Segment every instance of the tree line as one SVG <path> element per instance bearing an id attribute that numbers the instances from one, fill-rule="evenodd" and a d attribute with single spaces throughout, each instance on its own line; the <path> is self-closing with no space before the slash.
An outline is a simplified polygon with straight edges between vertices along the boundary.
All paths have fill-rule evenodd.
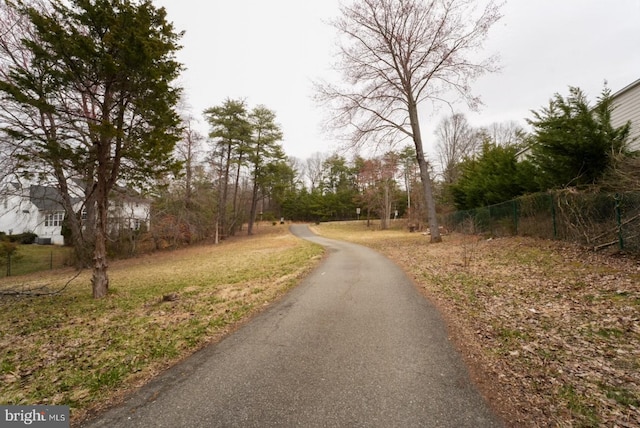
<path id="1" fill-rule="evenodd" d="M 568 95 L 555 94 L 546 106 L 532 113 L 532 118 L 526 119 L 532 130 L 526 134 L 521 128 L 512 134 L 512 138 L 502 141 L 472 130 L 461 115 L 456 115 L 448 122 L 442 124 L 448 138 L 441 139 L 445 147 L 445 194 L 457 209 L 463 210 L 496 204 L 527 194 L 570 188 L 581 190 L 606 190 L 612 192 L 638 190 L 630 178 L 634 165 L 638 165 L 638 151 L 633 150 L 633 142 L 629 138 L 631 122 L 616 127 L 612 125 L 611 118 L 614 107 L 610 90 L 605 87 L 595 103 L 590 103 L 583 91 L 576 87 L 570 87 Z"/>
<path id="2" fill-rule="evenodd" d="M 260 219 L 278 223 L 279 219 L 314 221 L 380 217 L 384 228 L 392 218 L 403 217 L 417 226 L 426 221 L 433 242 L 439 242 L 438 211 L 497 203 L 518 195 L 558 187 L 633 183 L 637 166 L 628 145 L 629 126 L 611 127 L 611 96 L 606 90 L 595 105 L 590 105 L 580 90 L 572 88 L 567 98 L 557 95 L 529 121 L 534 131 L 527 135 L 511 123 L 480 130 L 470 129 L 463 115 L 453 114 L 438 126 L 438 162 L 426 156 L 419 109 L 426 103 L 451 103 L 453 98 L 463 99 L 472 109 L 480 103 L 470 90 L 473 79 L 496 69 L 496 58 L 477 56 L 492 25 L 500 19 L 500 5 L 490 0 L 480 5 L 476 0 L 357 0 L 341 5 L 340 16 L 331 22 L 340 38 L 335 69 L 341 73 L 341 82 L 316 82 L 317 100 L 331 112 L 328 120 L 348 138 L 352 149 L 376 147 L 377 156 L 347 158 L 339 154 L 316 154 L 305 160 L 287 158 L 280 143 L 284 135 L 274 112 L 264 105 L 250 106 L 243 99 L 229 99 L 202 112 L 209 128 L 207 137 L 196 132 L 196 118 L 181 109 L 182 90 L 176 81 L 184 67 L 175 59 L 182 34 L 173 27 L 164 8 L 157 8 L 151 0 L 5 0 L 0 3 L 0 180 L 24 180 L 57 187 L 65 212 L 65 222 L 79 265 L 93 268 L 92 287 L 94 298 L 105 297 L 109 286 L 107 254 L 114 238 L 110 234 L 109 208 L 115 191 L 122 187 L 154 199 L 153 220 L 148 235 L 156 248 L 211 239 L 218 241 L 239 233 L 253 234 Z"/>

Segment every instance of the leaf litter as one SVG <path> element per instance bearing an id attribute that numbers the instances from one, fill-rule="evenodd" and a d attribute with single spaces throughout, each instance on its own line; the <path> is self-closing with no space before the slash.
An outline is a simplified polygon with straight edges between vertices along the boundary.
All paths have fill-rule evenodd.
<path id="1" fill-rule="evenodd" d="M 479 387 L 510 427 L 568 426 L 640 426 L 640 260 L 622 254 L 598 253 L 570 244 L 522 237 L 484 240 L 478 237 L 458 235 L 447 236 L 444 244 L 428 244 L 423 236 L 400 236 L 395 239 L 380 233 L 375 241 L 363 242 L 388 255 L 405 269 L 424 293 L 438 306 L 447 321 L 451 335 L 464 356 Z"/>

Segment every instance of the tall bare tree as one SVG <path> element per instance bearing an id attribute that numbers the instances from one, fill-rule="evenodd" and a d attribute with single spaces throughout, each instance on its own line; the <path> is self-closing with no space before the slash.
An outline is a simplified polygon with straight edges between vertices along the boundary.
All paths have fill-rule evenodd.
<path id="1" fill-rule="evenodd" d="M 196 119 L 190 114 L 186 114 L 182 119 L 183 125 L 181 139 L 176 145 L 176 156 L 184 165 L 184 198 L 185 206 L 189 209 L 192 202 L 193 190 L 194 172 L 197 166 L 198 157 L 202 149 L 201 145 L 204 140 L 204 136 L 195 129 L 195 125 Z"/>
<path id="2" fill-rule="evenodd" d="M 497 145 L 505 147 L 518 144 L 522 144 L 526 136 L 525 131 L 519 123 L 515 121 L 509 121 L 505 122 L 497 122 L 485 127 L 480 132 L 484 134 L 484 138 L 488 139 Z"/>
<path id="3" fill-rule="evenodd" d="M 437 149 L 443 181 L 448 184 L 454 183 L 458 176 L 458 165 L 464 158 L 472 155 L 476 152 L 481 149 L 482 142 L 482 138 L 481 134 L 470 126 L 464 114 L 460 113 L 455 113 L 450 116 L 443 118 L 436 129 L 437 145 Z"/>
<path id="4" fill-rule="evenodd" d="M 345 85 L 318 84 L 319 100 L 332 104 L 335 114 L 331 121 L 337 126 L 351 129 L 351 140 L 356 146 L 369 142 L 385 144 L 397 143 L 399 139 L 410 138 L 415 145 L 425 199 L 428 205 L 428 217 L 432 242 L 442 241 L 439 231 L 428 163 L 426 159 L 419 118 L 419 106 L 427 100 L 444 101 L 448 94 L 464 99 L 472 108 L 480 102 L 470 94 L 470 83 L 481 74 L 494 70 L 495 57 L 474 61 L 491 27 L 500 17 L 499 8 L 492 0 L 479 9 L 477 0 L 357 0 L 341 7 L 341 16 L 332 23 L 342 37 L 340 47 L 340 62 L 336 67 L 343 75 Z"/>
<path id="5" fill-rule="evenodd" d="M 310 157 L 306 159 L 306 168 L 305 170 L 307 177 L 308 182 L 310 186 L 310 190 L 312 191 L 320 187 L 323 177 L 323 172 L 324 170 L 323 165 L 326 160 L 328 156 L 320 152 L 314 152 Z"/>

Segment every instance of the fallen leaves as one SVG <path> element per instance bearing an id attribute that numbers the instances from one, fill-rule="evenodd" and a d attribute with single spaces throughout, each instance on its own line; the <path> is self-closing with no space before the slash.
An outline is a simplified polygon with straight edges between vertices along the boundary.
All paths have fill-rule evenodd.
<path id="1" fill-rule="evenodd" d="M 636 259 L 617 254 L 598 253 L 565 243 L 519 237 L 485 240 L 459 235 L 447 236 L 443 244 L 429 244 L 422 238 L 396 231 L 368 233 L 362 240 L 351 234 L 350 240 L 374 247 L 399 263 L 431 300 L 438 305 L 450 325 L 450 333 L 464 355 L 479 386 L 510 426 L 526 427 L 551 426 L 640 426 L 640 262 Z M 320 230 L 333 237 L 340 237 L 340 231 L 321 226 Z"/>

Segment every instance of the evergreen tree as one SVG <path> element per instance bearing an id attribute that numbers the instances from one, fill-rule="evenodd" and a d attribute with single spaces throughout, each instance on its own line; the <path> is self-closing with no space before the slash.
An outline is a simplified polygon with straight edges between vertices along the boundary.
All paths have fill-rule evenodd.
<path id="1" fill-rule="evenodd" d="M 285 154 L 279 142 L 283 137 L 282 133 L 279 126 L 275 121 L 275 113 L 264 106 L 258 106 L 251 111 L 250 118 L 253 137 L 251 140 L 251 146 L 249 152 L 249 163 L 252 170 L 252 186 L 253 186 L 248 227 L 248 233 L 250 236 L 253 232 L 253 225 L 256 219 L 259 191 L 260 187 L 274 186 L 276 179 L 282 176 L 277 172 L 286 171 L 288 166 L 285 161 Z M 284 164 L 277 168 L 268 168 L 271 163 L 277 163 Z"/>
<path id="2" fill-rule="evenodd" d="M 30 27 L 23 41 L 25 62 L 15 61 L 14 52 L 0 51 L 3 62 L 9 69 L 0 83 L 0 91 L 3 96 L 2 130 L 8 135 L 7 144 L 15 144 L 14 153 L 24 167 L 54 177 L 61 195 L 78 255 L 86 250 L 84 234 L 96 230 L 93 242 L 93 295 L 97 298 L 107 295 L 109 283 L 106 248 L 109 199 L 115 184 L 134 183 L 141 186 L 178 167 L 171 154 L 179 137 L 179 117 L 175 109 L 181 91 L 172 84 L 183 68 L 174 58 L 180 36 L 166 18 L 165 10 L 154 6 L 152 1 L 108 0 L 51 0 L 47 7 L 39 7 L 37 3 L 19 2 L 11 9 L 29 21 Z M 79 179 L 84 185 L 84 208 L 88 210 L 91 223 L 84 228 L 73 211 L 71 179 Z"/>
<path id="3" fill-rule="evenodd" d="M 235 184 L 231 182 L 232 174 L 232 167 L 236 166 L 236 170 L 239 174 L 239 169 L 248 156 L 252 129 L 245 101 L 227 99 L 222 105 L 210 108 L 203 112 L 210 127 L 209 137 L 213 140 L 214 148 L 212 155 L 212 159 L 218 174 L 218 218 L 217 222 L 219 232 L 223 237 L 233 234 L 235 224 L 233 219 L 237 217 L 235 191 L 232 203 L 229 205 L 229 192 L 231 185 L 237 189 L 239 179 L 236 173 Z"/>
<path id="4" fill-rule="evenodd" d="M 458 181 L 449 187 L 456 207 L 463 210 L 500 203 L 509 200 L 536 189 L 531 180 L 530 174 L 532 169 L 531 164 L 527 161 L 518 162 L 517 157 L 519 150 L 518 146 L 501 146 L 485 141 L 480 155 L 475 158 L 468 158 L 460 164 L 461 175 Z"/>
<path id="5" fill-rule="evenodd" d="M 534 118 L 528 121 L 533 127 L 534 131 L 530 140 L 531 160 L 535 166 L 538 183 L 542 189 L 560 188 L 596 184 L 616 156 L 627 153 L 628 149 L 627 143 L 630 127 L 629 123 L 615 129 L 611 124 L 611 114 L 613 107 L 610 91 L 605 87 L 595 107 L 589 104 L 585 95 L 579 88 L 571 87 L 567 98 L 557 94 L 550 100 L 549 105 L 538 112 L 533 112 Z"/>

